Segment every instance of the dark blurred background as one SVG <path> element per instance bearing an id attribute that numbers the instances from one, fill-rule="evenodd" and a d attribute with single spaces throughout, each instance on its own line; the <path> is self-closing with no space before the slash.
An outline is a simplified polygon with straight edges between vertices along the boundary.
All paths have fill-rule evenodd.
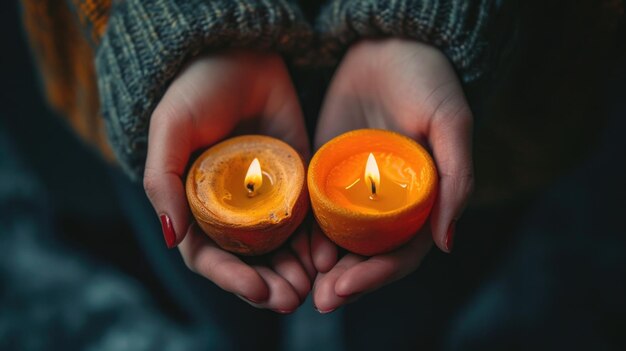
<path id="1" fill-rule="evenodd" d="M 124 271 L 151 286 L 157 283 L 134 239 L 132 230 L 119 204 L 115 189 L 111 183 L 110 166 L 92 149 L 84 144 L 62 118 L 54 113 L 46 102 L 37 69 L 28 44 L 23 27 L 19 1 L 5 1 L 0 4 L 0 34 L 5 45 L 4 53 L 0 57 L 0 76 L 3 83 L 0 89 L 0 126 L 5 138 L 10 138 L 11 144 L 5 145 L 18 155 L 24 165 L 43 186 L 42 198 L 53 213 L 51 217 L 59 240 L 102 261 Z M 167 307 L 168 299 L 156 293 L 156 297 Z M 158 292 L 163 289 L 153 289 Z"/>
<path id="2" fill-rule="evenodd" d="M 426 349 L 626 349 L 626 226 L 623 221 L 626 210 L 626 71 L 623 22 L 613 36 L 605 35 L 602 18 L 594 1 L 583 1 L 574 6 L 563 1 L 522 3 L 506 8 L 490 38 L 500 49 L 490 77 L 467 90 L 477 116 L 476 143 L 477 191 L 473 205 L 459 224 L 457 245 L 452 256 L 432 252 L 416 277 L 396 283 L 396 289 L 404 289 L 429 302 L 419 310 L 429 318 L 415 322 L 391 289 L 383 289 L 346 308 L 344 336 L 351 338 L 368 329 L 410 334 Z M 0 348 L 55 349 L 72 343 L 55 338 L 54 323 L 41 322 L 61 316 L 86 340 L 94 330 L 81 325 L 96 320 L 101 331 L 121 322 L 103 304 L 86 321 L 41 305 L 39 299 L 51 304 L 80 303 L 65 291 L 36 284 L 38 271 L 53 268 L 61 273 L 52 280 L 64 282 L 64 267 L 80 276 L 80 261 L 88 268 L 76 289 L 91 285 L 93 271 L 123 277 L 112 291 L 131 291 L 124 300 L 148 307 L 133 311 L 132 325 L 153 321 L 151 333 L 137 332 L 139 342 L 150 334 L 157 344 L 126 343 L 119 347 L 101 344 L 102 349 L 161 349 L 163 339 L 180 349 L 218 344 L 198 337 L 211 334 L 190 332 L 192 318 L 173 297 L 137 240 L 114 179 L 124 177 L 76 137 L 68 125 L 47 106 L 22 28 L 18 1 L 0 2 L 0 34 L 3 45 L 0 61 L 0 253 Z M 383 338 L 349 345 L 348 349 L 380 348 L 395 344 Z M 379 313 L 408 324 L 397 328 L 387 317 L 375 325 L 367 315 Z M 36 260 L 45 256 L 41 243 L 54 248 L 57 260 Z M 31 336 L 44 337 L 42 344 L 23 342 Z M 79 265 L 52 265 L 70 257 Z M 44 223 L 30 229 L 29 222 Z M 41 330 L 29 326 L 40 322 Z M 423 291 L 431 283 L 433 291 Z"/>

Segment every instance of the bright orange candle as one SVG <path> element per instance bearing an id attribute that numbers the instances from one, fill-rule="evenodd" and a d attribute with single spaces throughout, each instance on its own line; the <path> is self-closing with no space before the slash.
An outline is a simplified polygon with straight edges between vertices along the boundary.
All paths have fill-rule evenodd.
<path id="1" fill-rule="evenodd" d="M 306 169 L 300 155 L 292 148 L 280 140 L 263 136 L 242 136 L 229 139 L 206 150 L 193 164 L 188 174 L 186 185 L 187 197 L 193 214 L 202 230 L 221 247 L 229 251 L 246 255 L 259 255 L 270 251 L 281 245 L 294 231 L 304 218 L 308 210 L 306 179 Z"/>
<path id="2" fill-rule="evenodd" d="M 346 207 L 353 207 L 367 213 L 375 213 L 392 211 L 408 204 L 415 189 L 415 172 L 401 159 L 390 153 L 369 153 L 365 152 L 350 157 L 333 168 L 327 178 L 326 188 L 328 197 L 336 203 Z M 372 165 L 372 172 L 378 177 L 372 177 L 367 171 L 367 165 Z M 375 160 L 381 160 L 380 168 Z"/>
<path id="3" fill-rule="evenodd" d="M 409 241 L 417 232 L 427 219 L 435 199 L 438 179 L 434 163 L 426 150 L 414 141 L 397 133 L 380 130 L 369 129 L 353 131 L 343 134 L 325 144 L 314 156 L 309 167 L 308 182 L 312 205 L 315 216 L 325 234 L 337 244 L 353 252 L 364 255 L 374 255 L 390 251 Z"/>

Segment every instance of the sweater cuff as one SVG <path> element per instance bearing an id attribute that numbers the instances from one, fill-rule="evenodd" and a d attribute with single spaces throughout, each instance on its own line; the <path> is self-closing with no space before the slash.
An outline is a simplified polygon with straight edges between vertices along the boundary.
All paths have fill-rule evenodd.
<path id="1" fill-rule="evenodd" d="M 482 74 L 486 47 L 484 36 L 489 14 L 493 7 L 493 0 L 333 0 L 322 11 L 315 27 L 320 36 L 321 56 L 326 64 L 335 64 L 351 44 L 363 38 L 396 37 L 410 38 L 439 48 L 451 61 L 463 81 L 468 82 L 476 79 Z"/>
<path id="2" fill-rule="evenodd" d="M 302 52 L 309 44 L 313 32 L 298 7 L 288 0 L 126 0 L 116 4 L 112 11 L 106 32 L 96 52 L 96 68 L 102 115 L 105 120 L 109 140 L 121 166 L 134 180 L 142 177 L 147 151 L 148 129 L 150 116 L 173 78 L 185 61 L 202 50 L 241 47 L 256 49 L 269 49 L 288 54 Z"/>

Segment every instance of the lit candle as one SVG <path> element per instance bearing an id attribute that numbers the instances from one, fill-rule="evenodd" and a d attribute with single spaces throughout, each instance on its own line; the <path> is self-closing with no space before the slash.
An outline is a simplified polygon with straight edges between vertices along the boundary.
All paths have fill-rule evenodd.
<path id="1" fill-rule="evenodd" d="M 365 129 L 345 133 L 328 142 L 315 154 L 309 166 L 308 183 L 314 215 L 325 234 L 338 245 L 358 254 L 373 255 L 390 251 L 409 241 L 419 230 L 428 217 L 436 196 L 438 178 L 434 163 L 427 151 L 413 140 L 399 134 L 387 131 L 371 129 Z"/>
<path id="2" fill-rule="evenodd" d="M 279 140 L 264 136 L 242 136 L 229 139 L 206 150 L 193 164 L 188 174 L 186 185 L 187 197 L 193 214 L 202 230 L 221 247 L 229 251 L 246 255 L 258 255 L 269 252 L 282 244 L 293 232 L 305 217 L 308 210 L 308 199 L 305 174 L 306 169 L 300 155 L 290 146 Z"/>
<path id="3" fill-rule="evenodd" d="M 365 182 L 367 186 L 371 192 L 369 198 L 373 200 L 377 199 L 377 194 L 380 188 L 380 172 L 374 155 L 370 152 L 366 165 L 364 175 Z M 354 187 L 355 183 L 354 183 L 347 187 L 346 188 L 347 190 Z"/>
<path id="4" fill-rule="evenodd" d="M 244 183 L 246 188 L 248 192 L 248 197 L 254 197 L 263 184 L 263 174 L 260 165 L 260 163 L 256 157 L 251 163 L 244 179 Z"/>

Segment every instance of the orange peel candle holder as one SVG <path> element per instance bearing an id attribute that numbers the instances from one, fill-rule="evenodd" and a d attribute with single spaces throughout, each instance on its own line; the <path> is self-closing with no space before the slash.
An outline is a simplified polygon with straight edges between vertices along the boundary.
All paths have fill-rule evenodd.
<path id="1" fill-rule="evenodd" d="M 192 213 L 201 229 L 223 249 L 242 255 L 260 255 L 271 251 L 283 244 L 301 223 L 307 214 L 309 203 L 306 182 L 306 168 L 300 155 L 289 145 L 277 139 L 265 136 L 250 135 L 232 138 L 215 145 L 204 152 L 193 164 L 187 176 L 186 191 Z"/>
<path id="2" fill-rule="evenodd" d="M 314 215 L 323 232 L 336 244 L 352 252 L 368 256 L 388 252 L 408 242 L 419 230 L 427 219 L 437 194 L 438 176 L 433 160 L 427 151 L 412 139 L 390 131 L 371 129 L 363 129 L 345 133 L 331 140 L 320 148 L 311 161 L 308 172 L 308 184 Z"/>

